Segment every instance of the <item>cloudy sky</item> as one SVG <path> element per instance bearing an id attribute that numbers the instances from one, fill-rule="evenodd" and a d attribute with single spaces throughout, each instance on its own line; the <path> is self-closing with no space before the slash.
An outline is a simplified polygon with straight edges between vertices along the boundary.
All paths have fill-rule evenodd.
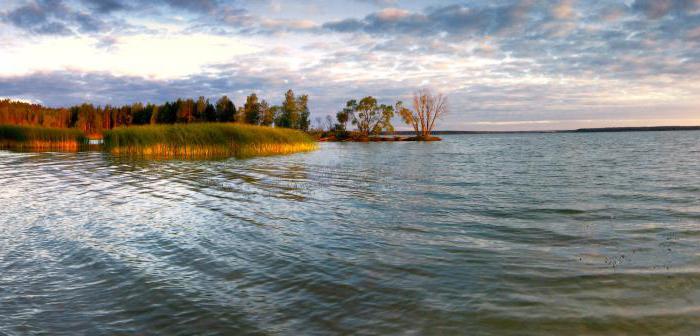
<path id="1" fill-rule="evenodd" d="M 565 129 L 581 127 L 700 124 L 700 0 L 475 0 L 471 1 L 389 0 L 245 0 L 0 0 L 0 97 L 33 101 L 56 107 L 89 101 L 98 104 L 120 104 L 138 101 L 159 103 L 181 97 L 230 95 L 239 106 L 250 91 L 278 104 L 287 88 L 310 95 L 313 117 L 336 113 L 347 99 L 372 95 L 387 103 L 408 99 L 415 89 L 426 87 L 448 94 L 451 110 L 440 129 L 479 130 Z"/>

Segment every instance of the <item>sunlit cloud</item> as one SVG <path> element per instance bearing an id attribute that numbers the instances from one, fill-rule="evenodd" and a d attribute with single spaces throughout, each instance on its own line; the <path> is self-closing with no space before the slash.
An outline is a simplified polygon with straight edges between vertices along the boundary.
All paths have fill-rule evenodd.
<path id="1" fill-rule="evenodd" d="M 12 0 L 0 12 L 0 94 L 55 105 L 65 105 L 88 100 L 98 104 L 139 101 L 162 101 L 183 96 L 214 96 L 224 94 L 241 99 L 251 91 L 274 101 L 288 88 L 311 94 L 311 112 L 318 116 L 333 115 L 346 100 L 372 94 L 385 103 L 408 99 L 416 88 L 429 87 L 448 94 L 453 112 L 445 124 L 465 128 L 552 128 L 601 123 L 686 123 L 699 113 L 700 93 L 700 2 L 693 0 L 598 2 L 563 0 L 549 2 L 528 0 L 414 1 L 355 0 L 350 6 L 339 0 L 296 2 L 267 1 L 245 2 L 219 0 L 185 1 L 163 0 L 148 2 L 133 0 L 80 1 L 76 0 Z"/>
<path id="2" fill-rule="evenodd" d="M 3 61 L 0 65 L 0 73 L 7 75 L 17 75 L 28 74 L 39 71 L 57 71 L 66 70 L 78 72 L 108 71 L 116 75 L 130 75 L 164 79 L 181 77 L 201 72 L 207 64 L 226 62 L 237 56 L 256 52 L 258 48 L 245 43 L 240 38 L 203 35 L 133 35 L 113 38 L 108 48 L 100 48 L 100 40 L 90 37 L 77 37 L 71 36 L 33 41 L 0 50 L 0 57 Z"/>

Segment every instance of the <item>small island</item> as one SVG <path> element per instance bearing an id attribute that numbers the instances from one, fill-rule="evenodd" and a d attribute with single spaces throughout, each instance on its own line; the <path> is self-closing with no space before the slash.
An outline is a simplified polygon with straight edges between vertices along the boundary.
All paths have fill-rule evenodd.
<path id="1" fill-rule="evenodd" d="M 431 136 L 437 121 L 448 113 L 447 97 L 441 94 L 436 95 L 426 88 L 413 93 L 412 110 L 405 106 L 403 102 L 399 101 L 393 106 L 378 103 L 377 99 L 371 96 L 363 98 L 359 101 L 355 100 L 348 100 L 345 107 L 335 115 L 337 122 L 327 115 L 325 130 L 321 129 L 315 132 L 317 138 L 323 142 L 380 142 L 403 141 L 442 141 L 439 137 Z M 406 137 L 395 135 L 392 119 L 397 113 L 401 120 L 413 129 L 414 136 Z M 350 121 L 358 130 L 349 132 L 347 125 Z M 316 124 L 322 124 L 320 120 Z"/>

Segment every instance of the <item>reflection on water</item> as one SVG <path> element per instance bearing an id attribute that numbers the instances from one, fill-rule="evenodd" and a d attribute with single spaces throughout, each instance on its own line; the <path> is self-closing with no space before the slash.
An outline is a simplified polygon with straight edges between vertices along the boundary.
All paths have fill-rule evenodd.
<path id="1" fill-rule="evenodd" d="M 0 151 L 0 334 L 108 334 L 495 334 L 694 334 L 700 326 L 700 261 L 698 257 L 700 213 L 700 132 L 662 132 L 654 133 L 448 136 L 442 143 L 324 143 L 319 151 L 286 156 L 210 161 L 160 161 L 136 160 L 98 152 L 64 153 L 20 153 Z"/>

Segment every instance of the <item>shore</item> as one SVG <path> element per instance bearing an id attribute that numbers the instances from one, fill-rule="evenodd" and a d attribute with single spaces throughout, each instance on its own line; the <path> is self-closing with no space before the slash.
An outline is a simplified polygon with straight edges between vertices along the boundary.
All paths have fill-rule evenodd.
<path id="1" fill-rule="evenodd" d="M 351 137 L 340 139 L 333 136 L 328 137 L 323 137 L 318 139 L 319 142 L 397 142 L 412 141 L 416 142 L 418 141 L 425 142 L 442 141 L 442 139 L 438 137 L 432 136 L 424 137 L 390 136 L 382 136 L 360 137 Z"/>
<path id="2" fill-rule="evenodd" d="M 24 150 L 59 150 L 76 151 L 82 149 L 90 149 L 106 151 L 111 153 L 166 158 L 199 158 L 244 157 L 288 154 L 315 150 L 317 145 L 313 138 L 304 132 L 292 129 L 229 123 L 194 123 L 188 124 L 147 125 L 116 128 L 86 135 L 81 130 L 47 128 L 32 126 L 0 125 L 0 148 Z"/>
<path id="3" fill-rule="evenodd" d="M 667 131 L 696 131 L 700 130 L 700 126 L 651 126 L 647 127 L 616 127 L 594 128 L 585 128 L 566 130 L 536 130 L 514 131 L 457 131 L 443 130 L 433 131 L 432 134 L 439 135 L 479 134 L 540 134 L 563 133 L 602 133 L 625 132 L 644 132 Z M 415 133 L 411 131 L 396 131 L 391 134 L 404 135 L 410 135 Z"/>

